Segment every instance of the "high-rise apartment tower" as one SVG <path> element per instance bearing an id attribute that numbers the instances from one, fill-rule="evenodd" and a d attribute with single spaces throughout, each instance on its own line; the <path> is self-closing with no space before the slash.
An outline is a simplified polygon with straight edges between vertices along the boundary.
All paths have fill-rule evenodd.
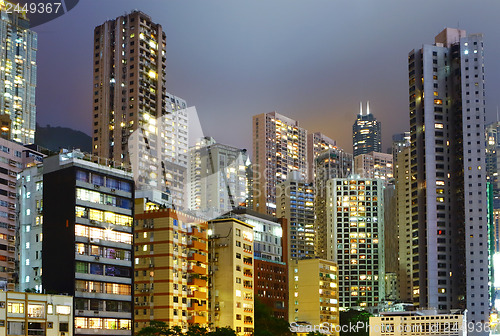
<path id="1" fill-rule="evenodd" d="M 434 44 L 426 44 L 408 54 L 411 151 L 410 155 L 411 195 L 411 218 L 412 280 L 411 289 L 413 303 L 421 307 L 436 307 L 441 313 L 453 309 L 467 309 L 469 321 L 475 324 L 488 321 L 488 250 L 486 177 L 484 133 L 485 107 L 483 50 L 483 38 L 481 34 L 466 35 L 464 30 L 446 28 L 436 36 Z M 487 333 L 476 328 L 470 335 L 486 335 Z"/>

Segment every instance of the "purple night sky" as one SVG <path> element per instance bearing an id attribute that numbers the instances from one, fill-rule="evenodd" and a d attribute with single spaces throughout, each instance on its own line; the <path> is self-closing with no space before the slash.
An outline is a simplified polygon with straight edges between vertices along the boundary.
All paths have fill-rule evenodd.
<path id="1" fill-rule="evenodd" d="M 388 148 L 392 134 L 408 130 L 407 54 L 410 50 L 434 42 L 434 36 L 445 27 L 458 27 L 470 33 L 485 33 L 485 61 L 487 104 L 487 122 L 494 121 L 500 101 L 500 26 L 498 18 L 500 3 L 496 0 L 480 1 L 480 5 L 470 1 L 452 0 L 410 2 L 406 1 L 282 0 L 257 1 L 207 0 L 178 1 L 166 0 L 131 1 L 127 0 L 82 0 L 75 8 L 58 19 L 34 28 L 38 33 L 38 60 L 37 119 L 41 125 L 64 126 L 91 133 L 92 71 L 93 28 L 107 20 L 137 9 L 149 14 L 154 21 L 162 25 L 167 35 L 167 91 L 187 100 L 188 104 L 196 106 L 206 135 L 213 136 L 217 141 L 245 148 L 251 148 L 251 115 L 275 110 L 297 120 L 310 131 L 320 131 L 337 140 L 341 147 L 352 153 L 352 124 L 359 109 L 359 101 L 370 101 L 370 110 L 382 122 L 383 148 Z"/>

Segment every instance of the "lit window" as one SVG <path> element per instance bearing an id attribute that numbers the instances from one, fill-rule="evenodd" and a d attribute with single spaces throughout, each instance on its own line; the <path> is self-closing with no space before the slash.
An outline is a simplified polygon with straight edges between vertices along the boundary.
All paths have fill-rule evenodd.
<path id="1" fill-rule="evenodd" d="M 8 304 L 7 311 L 8 313 L 23 314 L 24 314 L 24 303 L 9 302 Z"/>
<path id="2" fill-rule="evenodd" d="M 438 129 L 443 129 L 443 124 L 439 123 L 435 123 L 435 128 Z"/>
<path id="3" fill-rule="evenodd" d="M 45 306 L 42 304 L 28 304 L 28 317 L 42 318 L 45 317 Z"/>
<path id="4" fill-rule="evenodd" d="M 57 314 L 68 315 L 71 313 L 71 307 L 66 305 L 57 305 L 56 308 L 56 312 Z"/>

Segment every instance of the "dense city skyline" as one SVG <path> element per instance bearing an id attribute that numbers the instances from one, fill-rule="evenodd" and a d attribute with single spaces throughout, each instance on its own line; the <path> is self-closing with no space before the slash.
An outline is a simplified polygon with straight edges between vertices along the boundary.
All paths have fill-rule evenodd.
<path id="1" fill-rule="evenodd" d="M 383 150 L 390 146 L 390 139 L 393 134 L 408 131 L 407 55 L 412 49 L 432 40 L 436 32 L 447 26 L 465 28 L 468 33 L 484 33 L 486 45 L 485 57 L 486 77 L 487 122 L 494 120 L 499 99 L 494 93 L 500 85 L 500 65 L 495 64 L 500 55 L 500 42 L 495 29 L 496 17 L 500 4 L 486 0 L 483 6 L 471 7 L 464 1 L 424 3 L 413 9 L 413 15 L 393 15 L 388 13 L 405 13 L 407 4 L 384 1 L 375 3 L 338 1 L 317 1 L 314 6 L 304 2 L 291 5 L 282 1 L 259 3 L 249 2 L 235 4 L 227 1 L 193 2 L 189 3 L 150 1 L 139 4 L 142 10 L 163 26 L 167 36 L 167 91 L 184 98 L 189 106 L 196 105 L 206 135 L 215 137 L 217 141 L 251 150 L 251 117 L 257 114 L 275 111 L 299 121 L 301 126 L 312 132 L 320 131 L 338 142 L 340 146 L 350 152 L 352 142 L 350 128 L 359 109 L 359 101 L 370 101 L 371 111 L 382 124 Z M 37 101 L 38 121 L 41 125 L 65 126 L 91 133 L 92 85 L 92 29 L 106 21 L 138 7 L 136 1 L 112 1 L 106 2 L 86 1 L 80 3 L 69 13 L 53 21 L 35 28 L 39 36 Z M 53 85 L 53 78 L 62 78 L 57 85 Z"/>
<path id="2" fill-rule="evenodd" d="M 452 2 L 412 9 L 383 2 L 379 4 L 316 1 L 314 7 L 275 0 L 271 3 L 237 4 L 215 0 L 195 7 L 153 0 L 138 8 L 125 8 L 134 2 L 106 2 L 97 13 L 89 0 L 75 13 L 89 19 L 82 23 L 69 13 L 35 31 L 27 28 L 19 6 L 0 0 L 2 46 L 0 127 L 0 291 L 19 291 L 12 296 L 0 294 L 0 312 L 7 335 L 170 335 L 169 327 L 179 335 L 194 334 L 248 336 L 266 335 L 289 336 L 297 325 L 322 334 L 341 335 L 356 328 L 359 336 L 423 335 L 475 336 L 500 335 L 500 249 L 500 207 L 497 180 L 500 173 L 500 126 L 495 77 L 500 41 L 488 41 L 484 35 L 493 35 L 489 12 L 481 7 L 481 23 L 474 23 L 474 11 Z M 91 133 L 91 152 L 60 146 L 58 152 L 43 147 L 31 126 L 50 123 Z M 37 13 L 52 11 L 52 4 L 39 4 L 28 9 Z M 36 304 L 27 292 L 43 296 Z M 46 293 L 71 295 L 70 301 Z M 48 315 L 58 315 L 58 323 L 49 322 Z M 492 81 L 489 95 L 484 81 Z M 425 20 L 445 25 L 439 29 Z M 447 23 L 450 14 L 458 25 Z M 493 70 L 484 67 L 489 58 Z M 378 14 L 391 13 L 390 19 Z"/>

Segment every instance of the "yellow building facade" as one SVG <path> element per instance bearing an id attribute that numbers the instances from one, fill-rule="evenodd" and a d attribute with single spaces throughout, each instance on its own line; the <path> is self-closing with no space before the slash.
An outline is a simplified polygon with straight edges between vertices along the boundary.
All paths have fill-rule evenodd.
<path id="1" fill-rule="evenodd" d="M 289 322 L 293 324 L 298 322 L 305 323 L 314 326 L 318 326 L 327 324 L 329 330 L 335 330 L 335 326 L 339 325 L 339 307 L 338 284 L 338 268 L 335 262 L 322 259 L 304 259 L 291 261 L 289 267 Z"/>
<path id="2" fill-rule="evenodd" d="M 135 276 L 134 299 L 134 318 L 136 331 L 148 325 L 151 320 L 166 322 L 170 327 L 179 326 L 185 329 L 192 324 L 207 325 L 208 304 L 207 299 L 208 260 L 207 239 L 207 223 L 199 219 L 171 209 L 161 209 L 155 204 L 141 198 L 136 200 L 135 209 L 135 251 L 134 268 Z"/>
<path id="3" fill-rule="evenodd" d="M 227 218 L 210 221 L 209 226 L 211 231 L 209 252 L 211 257 L 210 266 L 210 323 L 217 327 L 230 327 L 235 330 L 238 335 L 252 335 L 254 330 L 254 270 L 253 247 L 253 226 L 233 218 Z"/>

